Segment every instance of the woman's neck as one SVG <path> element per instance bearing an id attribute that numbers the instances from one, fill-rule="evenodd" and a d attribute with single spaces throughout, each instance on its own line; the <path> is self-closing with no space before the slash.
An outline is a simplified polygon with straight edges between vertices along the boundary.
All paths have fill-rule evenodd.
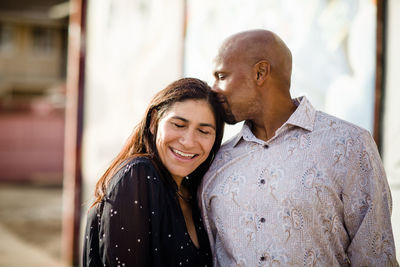
<path id="1" fill-rule="evenodd" d="M 181 189 L 183 178 L 184 180 L 184 177 L 178 176 L 172 176 L 172 177 L 176 184 L 179 191 Z"/>

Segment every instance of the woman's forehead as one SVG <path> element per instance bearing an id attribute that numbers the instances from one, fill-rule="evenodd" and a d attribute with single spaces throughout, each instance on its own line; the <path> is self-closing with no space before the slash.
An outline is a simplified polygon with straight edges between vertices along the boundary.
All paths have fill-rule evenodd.
<path id="1" fill-rule="evenodd" d="M 207 100 L 203 99 L 189 99 L 184 101 L 176 102 L 166 111 L 165 117 L 172 117 L 177 115 L 188 120 L 204 120 L 211 121 L 209 120 L 215 121 L 213 110 Z"/>

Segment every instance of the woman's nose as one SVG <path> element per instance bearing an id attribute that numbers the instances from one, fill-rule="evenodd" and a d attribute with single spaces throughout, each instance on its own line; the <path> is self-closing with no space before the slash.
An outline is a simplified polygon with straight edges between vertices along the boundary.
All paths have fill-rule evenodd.
<path id="1" fill-rule="evenodd" d="M 183 133 L 180 139 L 180 142 L 186 147 L 192 147 L 194 145 L 195 141 L 194 131 L 190 129 L 189 129 Z"/>

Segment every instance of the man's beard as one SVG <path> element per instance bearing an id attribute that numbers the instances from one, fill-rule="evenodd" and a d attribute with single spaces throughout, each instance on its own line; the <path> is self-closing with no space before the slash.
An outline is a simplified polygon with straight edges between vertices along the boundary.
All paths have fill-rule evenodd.
<path id="1" fill-rule="evenodd" d="M 232 125 L 237 123 L 237 121 L 231 110 L 229 106 L 229 103 L 228 105 L 225 109 L 224 107 L 224 114 L 223 118 L 226 123 Z"/>

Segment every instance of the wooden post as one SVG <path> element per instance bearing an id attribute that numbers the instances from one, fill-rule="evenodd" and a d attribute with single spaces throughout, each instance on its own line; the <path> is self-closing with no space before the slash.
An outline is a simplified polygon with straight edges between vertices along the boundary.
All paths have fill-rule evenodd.
<path id="1" fill-rule="evenodd" d="M 375 93 L 374 122 L 373 129 L 373 136 L 378 147 L 379 151 L 381 151 L 381 132 L 382 110 L 384 98 L 384 85 L 385 55 L 385 43 L 386 36 L 385 32 L 386 20 L 385 22 L 387 1 L 385 0 L 376 0 L 377 7 L 376 36 L 376 70 Z"/>
<path id="2" fill-rule="evenodd" d="M 77 266 L 79 263 L 79 253 L 81 205 L 81 186 L 82 182 L 81 159 L 81 152 L 83 121 L 84 71 L 85 73 L 85 50 L 86 0 L 70 0 L 70 16 L 68 36 L 67 82 L 66 102 L 65 135 L 64 168 L 63 193 L 62 243 L 62 257 L 64 261 L 70 265 Z"/>

